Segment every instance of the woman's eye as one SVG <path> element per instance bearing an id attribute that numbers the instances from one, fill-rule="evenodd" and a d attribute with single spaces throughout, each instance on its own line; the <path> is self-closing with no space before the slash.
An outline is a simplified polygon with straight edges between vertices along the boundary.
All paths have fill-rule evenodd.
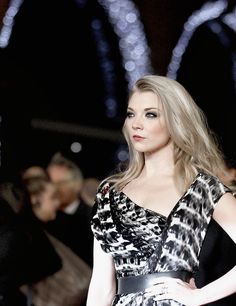
<path id="1" fill-rule="evenodd" d="M 146 115 L 146 117 L 150 118 L 154 118 L 158 117 L 158 114 L 154 112 L 147 112 Z"/>
<path id="2" fill-rule="evenodd" d="M 135 115 L 131 112 L 127 112 L 126 117 L 129 118 L 133 117 Z"/>

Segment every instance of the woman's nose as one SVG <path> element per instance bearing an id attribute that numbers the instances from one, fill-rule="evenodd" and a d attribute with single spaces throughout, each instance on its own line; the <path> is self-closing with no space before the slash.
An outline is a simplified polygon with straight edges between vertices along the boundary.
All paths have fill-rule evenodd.
<path id="1" fill-rule="evenodd" d="M 136 118 L 133 120 L 132 127 L 134 129 L 143 129 L 143 124 L 141 119 L 140 118 Z"/>

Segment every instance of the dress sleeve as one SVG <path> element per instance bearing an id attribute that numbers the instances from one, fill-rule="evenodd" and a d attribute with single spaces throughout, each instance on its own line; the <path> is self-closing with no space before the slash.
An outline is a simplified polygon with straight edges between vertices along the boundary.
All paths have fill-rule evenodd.
<path id="1" fill-rule="evenodd" d="M 226 186 L 216 177 L 212 177 L 210 181 L 209 182 L 209 186 L 211 193 L 212 199 L 215 205 L 217 204 L 220 199 L 224 194 L 228 192 L 233 193 L 231 189 Z"/>
<path id="2" fill-rule="evenodd" d="M 228 192 L 233 193 L 233 191 L 222 183 L 218 177 L 212 176 L 208 176 L 207 174 L 206 179 L 206 186 L 207 184 L 206 192 L 208 195 L 205 199 L 203 206 L 204 211 L 207 217 L 210 218 L 211 218 L 214 210 L 221 197 L 226 193 Z M 210 220 L 209 218 L 208 222 Z"/>
<path id="3" fill-rule="evenodd" d="M 93 233 L 95 238 L 99 241 L 103 250 L 106 251 L 106 246 L 105 248 L 106 241 L 105 236 L 106 238 L 106 232 L 110 217 L 110 204 L 109 195 L 110 187 L 110 183 L 103 181 L 98 188 L 95 199 L 95 201 L 92 212 L 91 227 Z"/>

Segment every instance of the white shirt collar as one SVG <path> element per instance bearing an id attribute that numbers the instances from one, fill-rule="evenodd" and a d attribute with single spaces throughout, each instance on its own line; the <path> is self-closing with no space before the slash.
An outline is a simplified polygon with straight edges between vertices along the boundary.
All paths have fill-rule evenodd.
<path id="1" fill-rule="evenodd" d="M 80 201 L 78 200 L 76 200 L 74 201 L 63 209 L 63 213 L 64 212 L 68 214 L 74 214 L 78 207 L 80 203 Z"/>

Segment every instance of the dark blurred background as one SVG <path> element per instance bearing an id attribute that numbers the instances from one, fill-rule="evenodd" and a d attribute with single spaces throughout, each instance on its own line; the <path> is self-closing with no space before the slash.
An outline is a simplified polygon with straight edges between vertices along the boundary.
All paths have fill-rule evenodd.
<path id="1" fill-rule="evenodd" d="M 85 176 L 95 176 L 101 179 L 110 173 L 120 161 L 127 159 L 127 149 L 122 136 L 121 130 L 126 108 L 128 91 L 136 79 L 146 73 L 154 73 L 175 78 L 185 86 L 208 117 L 210 127 L 216 132 L 225 155 L 230 164 L 235 165 L 236 158 L 235 131 L 236 97 L 236 1 L 142 0 L 19 0 L 0 0 L 0 75 L 1 157 L 1 180 L 14 179 L 20 171 L 31 165 L 46 166 L 50 158 L 58 150 L 75 161 L 81 168 Z"/>

